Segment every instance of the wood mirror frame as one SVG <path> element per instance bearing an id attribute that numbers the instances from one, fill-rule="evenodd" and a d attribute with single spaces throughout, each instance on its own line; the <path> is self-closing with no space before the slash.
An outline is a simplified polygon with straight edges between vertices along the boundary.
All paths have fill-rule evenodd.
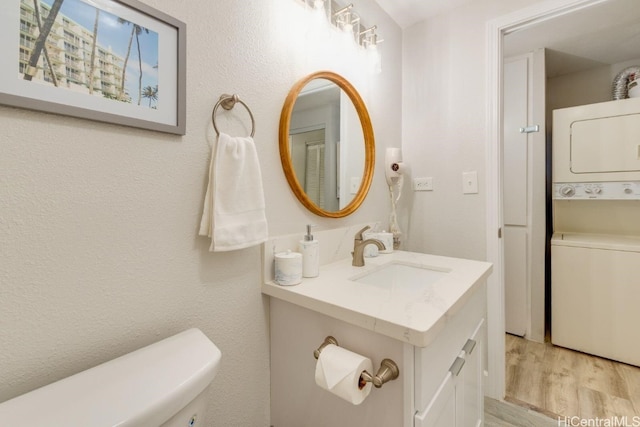
<path id="1" fill-rule="evenodd" d="M 280 118 L 279 129 L 279 146 L 281 162 L 284 173 L 291 189 L 298 199 L 308 210 L 320 216 L 334 218 L 339 218 L 347 216 L 355 212 L 365 199 L 372 181 L 375 161 L 375 146 L 374 135 L 370 117 L 364 102 L 355 88 L 343 77 L 331 71 L 319 71 L 306 76 L 294 84 L 285 100 Z M 365 147 L 365 163 L 362 178 L 359 189 L 349 204 L 337 211 L 328 211 L 321 208 L 309 198 L 298 181 L 292 163 L 289 143 L 290 123 L 292 112 L 299 94 L 307 83 L 315 79 L 325 79 L 334 83 L 348 95 L 356 110 L 361 124 Z"/>

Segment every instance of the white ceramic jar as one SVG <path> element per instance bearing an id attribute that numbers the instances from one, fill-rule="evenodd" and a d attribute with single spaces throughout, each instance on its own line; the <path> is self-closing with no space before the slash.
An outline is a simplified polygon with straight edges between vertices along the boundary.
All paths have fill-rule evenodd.
<path id="1" fill-rule="evenodd" d="M 302 280 L 302 273 L 303 269 L 302 258 L 302 254 L 288 250 L 285 252 L 276 253 L 274 258 L 275 266 L 275 282 L 280 285 L 285 286 L 290 286 L 299 284 Z"/>

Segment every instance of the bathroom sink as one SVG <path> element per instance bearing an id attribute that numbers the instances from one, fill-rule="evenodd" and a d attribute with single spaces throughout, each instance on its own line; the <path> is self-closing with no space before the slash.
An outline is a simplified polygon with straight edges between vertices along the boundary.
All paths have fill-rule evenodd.
<path id="1" fill-rule="evenodd" d="M 484 287 L 492 267 L 490 263 L 404 251 L 395 252 L 365 259 L 365 267 L 354 267 L 350 257 L 321 265 L 319 277 L 303 279 L 297 286 L 282 286 L 269 279 L 263 284 L 262 292 L 271 297 L 392 338 L 420 347 L 425 347 L 433 341 L 454 312 L 458 310 L 475 291 Z"/>
<path id="2" fill-rule="evenodd" d="M 395 261 L 384 264 L 373 270 L 350 278 L 350 280 L 357 282 L 384 288 L 393 288 L 402 287 L 408 290 L 413 289 L 420 289 L 429 286 L 447 276 L 450 270 L 433 268 L 428 266 L 414 264 Z"/>

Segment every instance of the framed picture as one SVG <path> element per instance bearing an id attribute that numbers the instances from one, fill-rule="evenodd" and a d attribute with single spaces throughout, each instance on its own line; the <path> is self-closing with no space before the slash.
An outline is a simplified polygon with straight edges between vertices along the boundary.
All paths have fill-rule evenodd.
<path id="1" fill-rule="evenodd" d="M 3 0 L 0 9 L 0 56 L 6 59 L 0 62 L 0 103 L 7 105 L 176 134 L 184 135 L 186 127 L 186 24 L 136 0 Z"/>

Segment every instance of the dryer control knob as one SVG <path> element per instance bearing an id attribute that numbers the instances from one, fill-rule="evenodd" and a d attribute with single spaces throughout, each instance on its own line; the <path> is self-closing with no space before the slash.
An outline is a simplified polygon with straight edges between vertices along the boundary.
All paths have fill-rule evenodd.
<path id="1" fill-rule="evenodd" d="M 575 195 L 575 189 L 573 186 L 567 185 L 568 186 L 563 186 L 560 190 L 561 195 L 565 197 L 573 197 L 571 196 Z"/>
<path id="2" fill-rule="evenodd" d="M 624 191 L 625 194 L 630 194 L 634 191 L 630 188 L 625 188 Z"/>

